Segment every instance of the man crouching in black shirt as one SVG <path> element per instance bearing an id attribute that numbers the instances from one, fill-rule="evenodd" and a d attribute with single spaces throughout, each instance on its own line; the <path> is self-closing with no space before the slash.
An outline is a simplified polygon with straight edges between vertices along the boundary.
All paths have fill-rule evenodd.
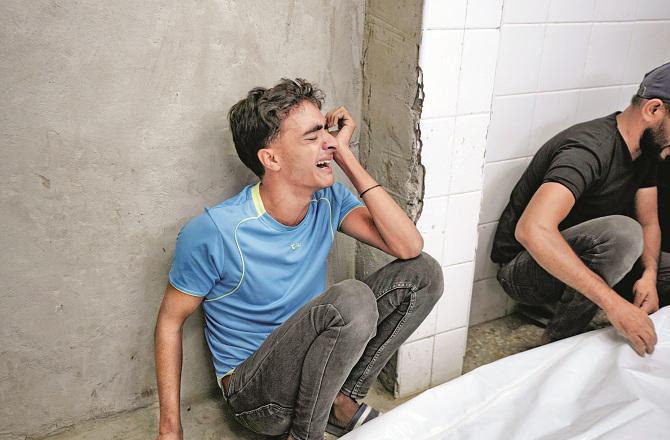
<path id="1" fill-rule="evenodd" d="M 507 294 L 519 303 L 531 306 L 556 303 L 555 313 L 547 325 L 544 343 L 581 333 L 601 307 L 613 326 L 623 335 L 638 354 L 652 353 L 657 340 L 653 324 L 647 315 L 669 302 L 666 294 L 659 303 L 657 277 L 659 273 L 667 277 L 668 268 L 659 268 L 661 236 L 657 212 L 657 166 L 660 159 L 670 155 L 670 62 L 649 72 L 644 78 L 630 105 L 624 111 L 573 126 L 558 134 L 541 147 L 516 185 L 498 224 L 491 256 L 493 261 L 502 264 L 497 277 Z M 612 288 L 629 273 L 639 258 L 642 266 L 641 275 L 633 284 L 629 302 Z M 670 261 L 665 257 L 661 263 L 668 265 Z"/>

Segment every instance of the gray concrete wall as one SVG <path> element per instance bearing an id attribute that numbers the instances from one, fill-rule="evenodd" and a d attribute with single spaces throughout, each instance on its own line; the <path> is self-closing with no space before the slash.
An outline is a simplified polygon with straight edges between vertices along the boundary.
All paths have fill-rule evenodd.
<path id="1" fill-rule="evenodd" d="M 361 55 L 365 0 L 328 1 L 318 0 L 277 2 L 205 0 L 97 1 L 32 1 L 7 0 L 0 3 L 0 241 L 0 438 L 21 438 L 29 434 L 40 435 L 82 420 L 142 406 L 156 401 L 153 353 L 153 324 L 166 281 L 177 231 L 183 223 L 207 206 L 237 193 L 253 177 L 236 158 L 225 118 L 226 109 L 255 85 L 270 85 L 283 76 L 302 76 L 318 83 L 328 95 L 327 106 L 344 103 L 360 121 L 362 84 Z M 201 316 L 192 317 L 185 328 L 184 402 L 214 391 L 213 376 L 202 335 Z M 351 275 L 354 270 L 352 241 L 337 242 L 331 281 Z"/>
<path id="2" fill-rule="evenodd" d="M 421 165 L 419 122 L 423 98 L 418 61 L 423 7 L 423 0 L 367 0 L 363 50 L 363 122 L 361 130 L 361 142 L 360 157 L 363 164 L 414 220 L 418 219 L 422 206 L 425 168 Z M 371 247 L 358 243 L 356 255 L 356 277 L 362 279 L 390 261 L 391 257 Z M 397 362 L 395 354 L 380 375 L 380 380 L 388 390 L 395 393 L 397 382 Z"/>
<path id="3" fill-rule="evenodd" d="M 420 138 L 418 125 L 422 103 L 422 94 L 418 62 L 418 54 L 421 37 L 421 25 L 423 0 L 368 0 L 365 23 L 363 73 L 363 122 L 361 130 L 361 145 L 360 158 L 365 167 L 388 191 L 413 219 L 417 220 L 422 206 L 424 168 L 420 162 Z M 357 276 L 364 277 L 388 261 L 388 257 L 376 250 L 361 244 L 357 253 Z"/>

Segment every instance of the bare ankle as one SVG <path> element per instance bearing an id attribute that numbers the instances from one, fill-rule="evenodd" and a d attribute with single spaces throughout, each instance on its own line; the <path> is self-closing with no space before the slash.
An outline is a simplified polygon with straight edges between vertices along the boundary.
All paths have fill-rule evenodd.
<path id="1" fill-rule="evenodd" d="M 333 406 L 337 406 L 349 403 L 349 402 L 353 402 L 352 398 L 346 395 L 341 392 L 338 392 L 334 401 Z"/>
<path id="2" fill-rule="evenodd" d="M 359 406 L 357 402 L 350 397 L 340 392 L 339 392 L 336 397 L 333 403 L 332 408 L 332 414 L 341 426 L 345 426 L 353 416 L 357 410 Z"/>

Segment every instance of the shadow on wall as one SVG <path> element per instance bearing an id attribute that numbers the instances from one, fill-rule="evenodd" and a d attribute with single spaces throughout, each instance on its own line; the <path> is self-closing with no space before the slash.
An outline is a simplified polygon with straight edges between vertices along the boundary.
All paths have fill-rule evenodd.
<path id="1" fill-rule="evenodd" d="M 207 113 L 197 125 L 198 131 L 192 145 L 203 146 L 201 155 L 195 149 L 190 176 L 185 192 L 199 200 L 206 199 L 208 206 L 213 206 L 238 193 L 244 186 L 257 181 L 258 177 L 241 162 L 236 152 L 227 120 L 227 112 L 232 103 L 221 103 L 221 111 Z M 184 403 L 207 396 L 219 396 L 220 390 L 216 383 L 211 356 L 204 337 L 204 318 L 202 309 L 198 308 L 188 319 L 184 326 L 182 382 L 182 392 Z M 154 322 L 157 315 L 165 285 L 156 287 L 152 280 L 163 279 L 168 283 L 167 275 L 170 269 L 177 235 L 179 231 L 189 220 L 203 212 L 204 205 L 185 218 L 175 219 L 172 228 L 162 230 L 158 243 L 169 243 L 168 248 L 156 246 L 154 254 L 147 257 L 148 265 L 146 275 L 147 309 L 153 311 Z M 166 260 L 156 258 L 159 252 L 169 256 Z M 155 270 L 159 273 L 159 278 L 151 273 Z M 152 394 L 156 391 L 154 382 Z M 141 240 L 151 240 L 148 236 Z M 153 337 L 150 343 L 153 348 Z"/>

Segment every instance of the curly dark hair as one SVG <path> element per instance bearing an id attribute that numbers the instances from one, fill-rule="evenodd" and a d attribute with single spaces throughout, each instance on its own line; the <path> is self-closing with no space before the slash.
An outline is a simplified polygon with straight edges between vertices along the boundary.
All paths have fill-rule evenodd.
<path id="1" fill-rule="evenodd" d="M 321 90 L 302 78 L 290 79 L 283 78 L 274 87 L 270 88 L 257 87 L 251 90 L 246 97 L 231 107 L 228 114 L 228 118 L 234 144 L 240 160 L 258 176 L 262 178 L 265 170 L 257 155 L 258 151 L 268 145 L 278 134 L 281 123 L 294 108 L 304 101 L 310 102 L 321 109 L 325 96 Z"/>

